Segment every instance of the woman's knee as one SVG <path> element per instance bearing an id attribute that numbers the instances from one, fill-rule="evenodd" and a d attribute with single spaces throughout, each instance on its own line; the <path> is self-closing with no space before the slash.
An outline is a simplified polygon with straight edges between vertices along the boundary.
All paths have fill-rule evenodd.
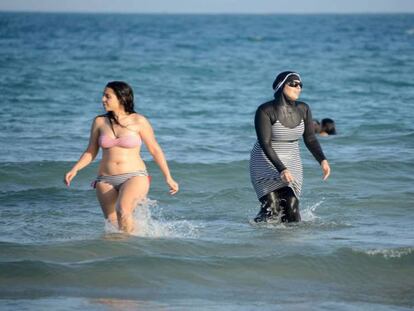
<path id="1" fill-rule="evenodd" d="M 119 216 L 120 215 L 127 215 L 131 214 L 134 210 L 145 198 L 145 197 L 136 197 L 127 196 L 129 197 L 121 196 L 118 200 L 118 202 L 116 206 L 116 210 Z"/>
<path id="2" fill-rule="evenodd" d="M 133 208 L 131 203 L 124 201 L 126 200 L 122 200 L 118 202 L 116 206 L 116 211 L 119 216 L 123 216 L 127 215 L 131 213 Z"/>

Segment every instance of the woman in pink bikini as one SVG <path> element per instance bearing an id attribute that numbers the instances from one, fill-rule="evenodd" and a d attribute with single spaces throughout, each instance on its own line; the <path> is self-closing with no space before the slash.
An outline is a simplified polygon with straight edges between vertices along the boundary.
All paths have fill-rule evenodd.
<path id="1" fill-rule="evenodd" d="M 90 164 L 95 158 L 101 146 L 102 150 L 102 159 L 99 166 L 98 176 L 93 184 L 105 218 L 121 230 L 128 233 L 132 232 L 134 228 L 132 213 L 137 204 L 146 198 L 150 185 L 150 179 L 144 162 L 140 156 L 140 148 L 143 141 L 161 170 L 172 195 L 178 192 L 179 187 L 172 177 L 162 150 L 155 138 L 153 130 L 147 119 L 134 111 L 134 98 L 132 89 L 126 82 L 114 81 L 106 85 L 102 99 L 103 105 L 107 113 L 96 117 L 92 125 L 88 147 L 77 162 L 65 176 L 64 181 L 68 187 L 78 171 Z"/>

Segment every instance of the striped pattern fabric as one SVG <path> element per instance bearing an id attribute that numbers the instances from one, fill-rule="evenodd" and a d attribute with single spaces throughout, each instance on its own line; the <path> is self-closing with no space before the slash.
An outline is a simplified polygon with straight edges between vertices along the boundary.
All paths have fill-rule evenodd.
<path id="1" fill-rule="evenodd" d="M 95 189 L 97 181 L 98 182 L 104 182 L 109 184 L 113 186 L 117 190 L 119 190 L 123 183 L 130 179 L 131 178 L 137 176 L 148 176 L 148 172 L 145 170 L 138 170 L 133 172 L 123 174 L 113 175 L 102 175 L 98 176 L 92 185 Z"/>
<path id="2" fill-rule="evenodd" d="M 295 128 L 289 128 L 284 126 L 277 120 L 272 127 L 272 147 L 280 159 L 293 176 L 295 180 L 289 184 L 282 181 L 279 173 L 275 167 L 266 156 L 257 140 L 251 152 L 250 163 L 250 171 L 251 181 L 256 192 L 258 199 L 269 193 L 281 188 L 288 186 L 292 189 L 296 197 L 299 198 L 301 193 L 303 174 L 298 140 L 302 135 L 304 131 L 304 120 Z"/>

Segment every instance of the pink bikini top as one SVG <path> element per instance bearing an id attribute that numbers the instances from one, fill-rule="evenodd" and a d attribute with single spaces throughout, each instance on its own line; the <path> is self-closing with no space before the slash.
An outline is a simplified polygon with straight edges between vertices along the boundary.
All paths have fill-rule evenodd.
<path id="1" fill-rule="evenodd" d="M 140 137 L 131 135 L 119 137 L 120 138 L 111 138 L 110 136 L 106 135 L 101 135 L 99 138 L 99 145 L 103 148 L 109 148 L 117 146 L 117 147 L 128 148 L 133 148 L 141 146 L 142 142 Z"/>

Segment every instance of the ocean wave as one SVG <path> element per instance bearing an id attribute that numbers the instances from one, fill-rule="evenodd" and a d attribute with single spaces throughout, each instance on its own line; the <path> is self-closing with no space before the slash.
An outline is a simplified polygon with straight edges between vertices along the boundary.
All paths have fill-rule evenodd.
<path id="1" fill-rule="evenodd" d="M 363 251 L 364 253 L 369 255 L 372 256 L 381 256 L 386 259 L 398 258 L 409 257 L 413 252 L 414 254 L 414 247 L 406 247 L 406 248 L 386 249 L 370 249 L 372 250 Z"/>
<path id="2" fill-rule="evenodd" d="M 37 260 L 12 260 L 0 262 L 0 297 L 29 298 L 43 296 L 61 296 L 137 298 L 152 295 L 155 300 L 160 295 L 167 297 L 209 297 L 214 300 L 219 290 L 221 298 L 234 299 L 235 292 L 242 293 L 240 301 L 252 301 L 251 293 L 260 288 L 259 293 L 254 295 L 254 299 L 262 301 L 271 294 L 279 304 L 285 293 L 295 293 L 294 298 L 300 293 L 309 300 L 323 295 L 325 299 L 336 297 L 351 297 L 352 301 L 357 298 L 363 301 L 369 297 L 377 303 L 396 303 L 400 305 L 412 305 L 413 301 L 410 291 L 413 287 L 412 253 L 401 258 L 386 259 L 382 256 L 374 256 L 347 248 L 330 253 L 326 253 L 270 255 L 266 256 L 254 255 L 235 256 L 228 253 L 227 257 L 217 255 L 213 252 L 205 252 L 199 255 L 183 255 L 178 248 L 175 253 L 154 253 L 143 250 L 121 255 L 116 255 L 66 262 L 55 262 L 47 259 Z"/>
<path id="3" fill-rule="evenodd" d="M 233 256 L 230 251 L 225 255 L 217 255 L 213 253 L 207 253 L 191 256 L 180 254 L 180 251 L 165 253 L 157 253 L 141 251 L 122 255 L 114 254 L 101 257 L 71 261 L 58 261 L 46 259 L 1 260 L 0 265 L 0 279 L 30 277 L 34 279 L 41 278 L 54 278 L 59 274 L 64 275 L 82 273 L 85 282 L 90 278 L 93 282 L 95 272 L 100 279 L 107 274 L 119 281 L 122 279 L 135 281 L 137 277 L 141 279 L 143 273 L 147 275 L 157 274 L 159 278 L 173 279 L 185 272 L 189 280 L 196 276 L 207 278 L 221 278 L 222 274 L 234 275 L 237 271 L 246 271 L 237 277 L 243 279 L 253 275 L 264 278 L 289 276 L 298 278 L 305 277 L 320 279 L 342 280 L 359 278 L 363 279 L 368 275 L 373 275 L 382 270 L 383 277 L 400 274 L 408 277 L 406 269 L 412 266 L 414 259 L 414 252 L 412 247 L 396 249 L 365 250 L 357 250 L 350 248 L 342 248 L 331 253 L 295 254 L 280 254 L 276 252 L 262 256 L 258 253 Z M 157 267 L 155 271 L 151 271 L 152 267 Z M 64 282 L 66 278 L 62 278 L 60 282 Z M 135 271 L 128 275 L 128 271 Z"/>

